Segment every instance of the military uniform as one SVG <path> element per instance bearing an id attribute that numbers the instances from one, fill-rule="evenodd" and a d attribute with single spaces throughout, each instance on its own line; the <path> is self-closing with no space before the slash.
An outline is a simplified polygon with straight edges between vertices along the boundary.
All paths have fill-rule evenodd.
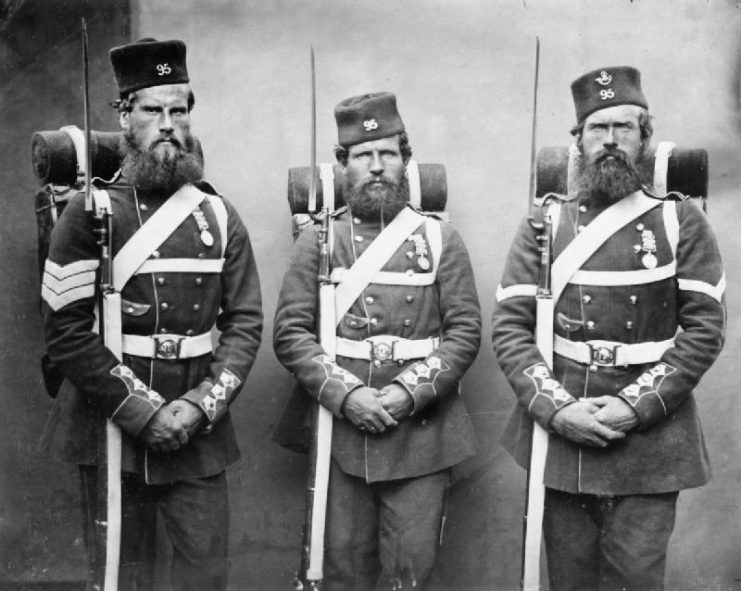
<path id="1" fill-rule="evenodd" d="M 548 369 L 533 339 L 540 255 L 534 231 L 525 220 L 519 227 L 505 266 L 493 319 L 493 343 L 500 365 L 519 399 L 503 442 L 522 466 L 528 466 L 533 419 L 550 432 L 544 485 L 552 490 L 591 495 L 596 499 L 636 495 L 666 495 L 666 519 L 660 533 L 665 543 L 670 533 L 677 490 L 703 485 L 710 478 L 710 468 L 692 390 L 720 352 L 724 336 L 724 275 L 716 242 L 704 214 L 690 201 L 670 196 L 661 200 L 641 191 L 626 199 L 647 202 L 646 211 L 602 238 L 600 246 L 568 280 L 555 304 L 553 372 Z M 580 398 L 607 395 L 618 396 L 634 409 L 641 423 L 622 440 L 612 442 L 605 448 L 582 447 L 552 432 L 549 422 L 558 410 Z M 568 245 L 604 212 L 607 206 L 586 200 L 560 203 L 553 242 L 554 269 Z M 557 569 L 556 552 L 549 549 L 550 570 Z M 551 547 L 565 547 L 567 532 Z M 596 562 L 589 556 L 584 558 L 591 569 Z M 634 548 L 643 547 L 633 538 Z M 558 495 L 548 497 L 555 503 Z"/>
<path id="2" fill-rule="evenodd" d="M 476 450 L 472 426 L 458 392 L 459 381 L 476 356 L 480 338 L 480 315 L 476 289 L 467 251 L 457 231 L 432 215 L 417 215 L 420 224 L 392 255 L 337 324 L 337 362 L 328 358 L 316 337 L 319 249 L 318 236 L 314 228 L 305 229 L 297 240 L 281 290 L 275 320 L 274 344 L 277 357 L 294 376 L 307 394 L 331 410 L 335 418 L 332 445 L 332 458 L 336 468 L 367 483 L 387 483 L 436 474 L 469 457 Z M 393 382 L 402 386 L 414 400 L 413 414 L 379 436 L 365 433 L 343 418 L 342 403 L 350 392 L 364 385 L 379 389 Z M 331 269 L 337 283 L 381 233 L 381 224 L 353 219 L 345 207 L 334 214 Z M 414 507 L 406 501 L 409 514 Z"/>
<path id="3" fill-rule="evenodd" d="M 73 197 L 54 229 L 43 281 L 44 319 L 48 352 L 53 362 L 66 376 L 44 433 L 45 442 L 55 457 L 82 465 L 95 465 L 100 431 L 108 417 L 123 430 L 123 470 L 145 485 L 157 485 L 216 476 L 240 457 L 228 408 L 250 372 L 260 341 L 262 321 L 259 279 L 247 231 L 233 207 L 205 183 L 197 183 L 205 199 L 148 258 L 122 289 L 123 360 L 119 361 L 95 333 L 95 309 L 100 253 L 90 213 L 84 211 L 84 195 Z M 152 451 L 136 438 L 161 406 L 181 397 L 198 406 L 206 418 L 203 429 L 177 451 L 162 453 Z M 120 177 L 104 186 L 110 198 L 113 214 L 113 257 L 170 197 L 137 190 Z M 215 326 L 220 333 L 216 347 L 212 349 L 210 331 Z"/>

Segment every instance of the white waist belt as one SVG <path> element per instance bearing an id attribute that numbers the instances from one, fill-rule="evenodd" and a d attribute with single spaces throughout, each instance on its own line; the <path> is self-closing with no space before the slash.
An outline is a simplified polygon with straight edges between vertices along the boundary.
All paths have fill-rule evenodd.
<path id="1" fill-rule="evenodd" d="M 207 332 L 193 337 L 174 334 L 161 334 L 149 336 L 123 334 L 123 353 L 131 355 L 156 359 L 185 359 L 203 355 L 212 351 L 211 333 Z"/>
<path id="2" fill-rule="evenodd" d="M 659 360 L 665 351 L 674 345 L 674 338 L 658 342 L 648 342 L 632 344 L 626 344 L 617 342 L 600 340 L 593 340 L 585 342 L 575 342 L 556 335 L 554 343 L 554 352 L 562 356 L 584 364 L 591 364 L 601 366 L 627 366 L 655 362 Z"/>
<path id="3" fill-rule="evenodd" d="M 440 339 L 437 337 L 415 340 L 406 339 L 389 335 L 379 335 L 360 341 L 337 337 L 336 342 L 337 349 L 336 354 L 345 357 L 374 361 L 395 360 L 393 361 L 425 358 L 439 346 Z"/>

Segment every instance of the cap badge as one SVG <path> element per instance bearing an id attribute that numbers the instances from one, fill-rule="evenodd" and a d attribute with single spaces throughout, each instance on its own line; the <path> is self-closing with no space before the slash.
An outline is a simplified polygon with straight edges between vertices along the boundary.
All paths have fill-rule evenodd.
<path id="1" fill-rule="evenodd" d="M 599 77 L 595 78 L 595 81 L 600 84 L 600 85 L 605 86 L 609 85 L 612 81 L 613 77 L 604 70 L 602 70 Z"/>
<path id="2" fill-rule="evenodd" d="M 166 63 L 162 63 L 156 65 L 158 76 L 162 76 L 169 75 L 172 71 L 171 67 Z"/>
<path id="3" fill-rule="evenodd" d="M 366 120 L 363 123 L 363 124 L 365 131 L 370 131 L 374 130 L 378 128 L 378 124 L 375 118 L 374 119 Z"/>
<path id="4" fill-rule="evenodd" d="M 600 96 L 602 100 L 607 100 L 615 97 L 614 89 L 610 88 L 608 89 L 604 89 L 600 90 Z"/>

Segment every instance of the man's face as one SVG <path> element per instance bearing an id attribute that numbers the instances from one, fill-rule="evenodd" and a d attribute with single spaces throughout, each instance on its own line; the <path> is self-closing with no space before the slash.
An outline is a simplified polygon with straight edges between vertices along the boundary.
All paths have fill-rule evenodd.
<path id="1" fill-rule="evenodd" d="M 599 163 L 614 157 L 609 155 L 610 150 L 621 150 L 627 155 L 631 163 L 635 164 L 642 150 L 641 132 L 639 122 L 640 107 L 632 105 L 618 105 L 597 111 L 586 118 L 581 136 L 582 152 L 587 164 Z"/>
<path id="2" fill-rule="evenodd" d="M 142 152 L 150 151 L 161 159 L 173 157 L 178 147 L 183 148 L 190 133 L 190 115 L 188 107 L 189 88 L 187 84 L 173 84 L 146 88 L 139 90 L 131 111 L 120 113 L 120 124 L 123 130 L 132 137 Z"/>
<path id="3" fill-rule="evenodd" d="M 370 194 L 381 192 L 386 186 L 388 182 L 398 185 L 404 172 L 404 164 L 399 145 L 399 135 L 357 144 L 349 147 L 346 168 L 346 174 L 348 182 L 352 187 L 357 188 L 364 186 L 366 191 Z"/>

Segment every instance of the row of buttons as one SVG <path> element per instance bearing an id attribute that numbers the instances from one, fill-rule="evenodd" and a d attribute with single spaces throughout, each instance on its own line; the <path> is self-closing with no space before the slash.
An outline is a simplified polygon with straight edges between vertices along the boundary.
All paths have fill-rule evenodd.
<path id="1" fill-rule="evenodd" d="M 581 300 L 583 304 L 587 304 L 587 305 L 591 303 L 593 299 L 591 295 L 586 294 L 582 296 Z M 636 295 L 632 294 L 629 297 L 629 303 L 632 305 L 636 305 L 638 301 L 638 297 Z"/>

